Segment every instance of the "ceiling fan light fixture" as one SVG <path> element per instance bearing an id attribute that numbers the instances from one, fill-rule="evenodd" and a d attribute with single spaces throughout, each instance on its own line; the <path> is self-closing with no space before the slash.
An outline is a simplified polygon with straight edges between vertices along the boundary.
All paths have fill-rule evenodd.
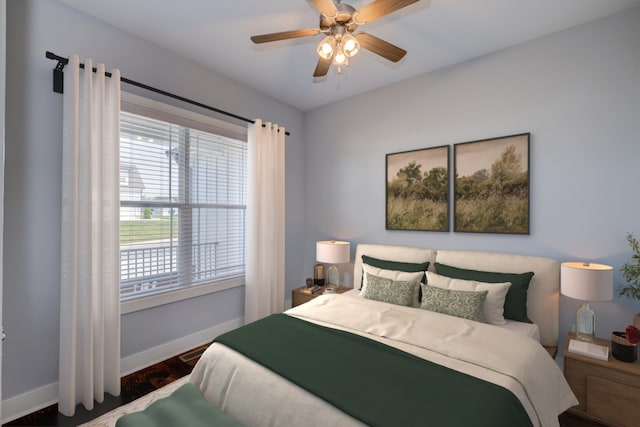
<path id="1" fill-rule="evenodd" d="M 341 45 L 342 44 L 344 54 L 348 57 L 352 57 L 356 55 L 360 49 L 360 45 L 358 41 L 352 34 L 347 34 L 342 37 Z"/>
<path id="2" fill-rule="evenodd" d="M 361 32 L 354 33 L 360 26 L 388 15 L 415 3 L 421 0 L 372 0 L 358 10 L 354 6 L 344 3 L 340 0 L 312 0 L 320 14 L 318 28 L 308 28 L 251 36 L 251 41 L 256 44 L 312 36 L 322 33 L 325 37 L 317 46 L 316 50 L 319 57 L 316 67 L 313 73 L 313 78 L 326 76 L 332 64 L 336 66 L 339 74 L 342 66 L 348 66 L 348 60 L 359 52 L 361 48 L 374 53 L 392 62 L 398 62 L 406 55 L 406 51 L 386 41 L 367 33 Z"/>
<path id="3" fill-rule="evenodd" d="M 336 45 L 336 39 L 332 36 L 327 36 L 318 44 L 317 51 L 318 54 L 321 58 L 326 60 L 331 58 L 333 56 Z"/>

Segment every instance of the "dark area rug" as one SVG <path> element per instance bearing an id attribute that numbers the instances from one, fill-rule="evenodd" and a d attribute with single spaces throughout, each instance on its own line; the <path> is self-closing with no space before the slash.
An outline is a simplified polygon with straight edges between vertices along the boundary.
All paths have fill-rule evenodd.
<path id="1" fill-rule="evenodd" d="M 126 376 L 121 379 L 121 398 L 126 402 L 132 401 L 166 385 L 190 373 L 195 363 L 195 361 L 185 363 L 177 356 L 132 374 Z"/>

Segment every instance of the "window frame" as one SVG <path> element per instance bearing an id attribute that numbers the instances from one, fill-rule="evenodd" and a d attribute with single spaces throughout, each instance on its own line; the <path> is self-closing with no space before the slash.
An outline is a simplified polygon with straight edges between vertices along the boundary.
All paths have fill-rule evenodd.
<path id="1" fill-rule="evenodd" d="M 126 92 L 121 92 L 121 110 L 127 112 L 180 125 L 231 138 L 247 141 L 247 128 L 158 101 Z M 126 314 L 188 299 L 226 290 L 231 289 L 245 285 L 245 274 L 210 282 L 172 289 L 160 292 L 127 299 L 120 302 L 121 314 Z"/>

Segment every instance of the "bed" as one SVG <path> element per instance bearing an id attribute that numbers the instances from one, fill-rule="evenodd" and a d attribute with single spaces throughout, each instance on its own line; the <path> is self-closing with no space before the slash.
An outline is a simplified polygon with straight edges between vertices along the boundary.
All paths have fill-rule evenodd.
<path id="1" fill-rule="evenodd" d="M 438 250 L 401 246 L 359 244 L 356 250 L 353 278 L 354 289 L 343 294 L 323 295 L 297 307 L 223 335 L 205 351 L 189 379 L 209 402 L 245 425 L 263 426 L 451 425 L 502 425 L 558 426 L 558 415 L 578 403 L 548 350 L 558 347 L 559 262 L 547 258 L 488 252 Z M 418 276 L 428 284 L 411 287 L 412 279 Z M 506 276 L 513 282 L 501 282 Z M 472 280 L 477 276 L 487 281 Z"/>

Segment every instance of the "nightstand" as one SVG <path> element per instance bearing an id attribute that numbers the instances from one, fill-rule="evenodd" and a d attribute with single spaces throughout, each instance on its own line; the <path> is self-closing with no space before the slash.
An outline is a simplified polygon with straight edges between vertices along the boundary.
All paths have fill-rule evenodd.
<path id="1" fill-rule="evenodd" d="M 640 413 L 638 409 L 640 405 L 640 362 L 629 363 L 620 361 L 614 358 L 609 351 L 609 361 L 604 361 L 569 352 L 567 347 L 570 339 L 575 337 L 574 333 L 570 333 L 565 346 L 564 359 L 564 374 L 572 390 L 579 401 L 579 405 L 568 410 L 582 417 L 613 426 L 640 426 Z M 597 344 L 606 346 L 610 348 L 610 340 L 597 339 Z"/>
<path id="2" fill-rule="evenodd" d="M 305 303 L 318 296 L 323 294 L 324 290 L 333 286 L 329 285 L 321 286 L 322 290 L 320 292 L 313 294 L 311 292 L 311 288 L 307 288 L 306 286 L 298 288 L 292 290 L 292 307 Z M 341 286 L 337 289 L 336 293 L 343 293 L 352 289 L 352 288 Z"/>

